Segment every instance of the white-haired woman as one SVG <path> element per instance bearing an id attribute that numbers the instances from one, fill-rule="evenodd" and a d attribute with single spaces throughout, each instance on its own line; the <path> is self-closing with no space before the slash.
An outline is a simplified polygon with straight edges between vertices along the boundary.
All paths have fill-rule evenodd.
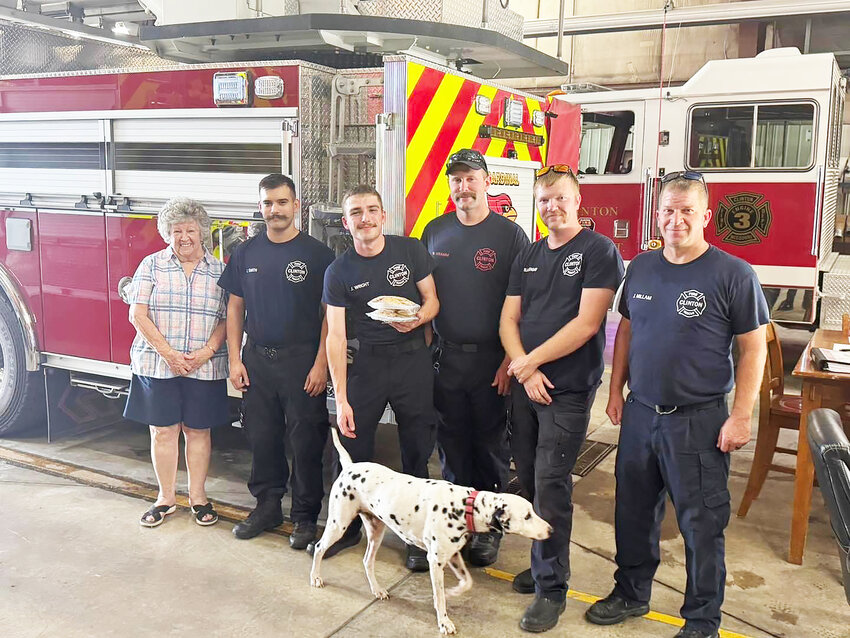
<path id="1" fill-rule="evenodd" d="M 130 290 L 130 321 L 138 331 L 130 351 L 132 378 L 124 417 L 150 425 L 152 461 L 159 487 L 157 501 L 140 519 L 141 526 L 155 527 L 176 510 L 176 483 L 180 432 L 184 435 L 189 494 L 194 520 L 201 525 L 213 525 L 219 518 L 206 495 L 205 486 L 211 451 L 210 428 L 228 423 L 226 379 L 228 375 L 225 336 L 226 293 L 216 284 L 225 266 L 204 247 L 210 235 L 210 221 L 205 209 L 197 202 L 183 197 L 168 200 L 159 212 L 157 224 L 160 234 L 169 246 L 144 258 L 135 273 Z"/>

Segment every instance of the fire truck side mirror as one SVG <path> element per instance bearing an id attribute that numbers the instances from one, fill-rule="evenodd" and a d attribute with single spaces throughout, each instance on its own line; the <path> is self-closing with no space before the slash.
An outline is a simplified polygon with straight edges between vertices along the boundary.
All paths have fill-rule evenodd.
<path id="1" fill-rule="evenodd" d="M 117 291 L 119 296 L 123 302 L 129 305 L 129 286 L 132 281 L 132 277 L 128 276 L 123 276 L 119 281 L 117 287 Z"/>

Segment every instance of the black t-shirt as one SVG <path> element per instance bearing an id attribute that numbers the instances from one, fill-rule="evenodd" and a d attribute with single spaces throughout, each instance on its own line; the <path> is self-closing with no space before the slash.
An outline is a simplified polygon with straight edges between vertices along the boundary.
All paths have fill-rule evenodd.
<path id="1" fill-rule="evenodd" d="M 642 401 L 663 406 L 686 405 L 707 401 L 724 395 L 732 389 L 734 379 L 731 346 L 733 335 L 749 332 L 769 321 L 769 312 L 757 277 L 749 264 L 712 246 L 697 259 L 685 264 L 673 264 L 667 261 L 660 250 L 639 255 L 629 264 L 619 305 L 620 313 L 631 322 L 631 341 L 629 353 L 629 387 Z"/>
<path id="2" fill-rule="evenodd" d="M 583 290 L 603 288 L 617 290 L 623 275 L 623 262 L 616 247 L 611 240 L 585 228 L 566 244 L 554 250 L 548 247 L 546 238 L 537 241 L 522 252 L 513 264 L 507 294 L 511 296 L 521 295 L 520 337 L 525 351 L 529 352 L 550 338 L 578 315 Z M 556 387 L 549 392 L 586 391 L 598 384 L 604 371 L 605 321 L 595 335 L 575 351 L 561 358 L 543 365 L 539 368 Z"/>
<path id="3" fill-rule="evenodd" d="M 321 304 L 322 284 L 325 271 L 334 258 L 333 252 L 321 242 L 302 232 L 285 243 L 274 243 L 262 232 L 236 248 L 218 282 L 219 286 L 231 293 L 244 298 L 247 318 L 246 333 L 258 344 L 274 347 L 302 344 L 319 344 L 323 314 Z"/>
<path id="4" fill-rule="evenodd" d="M 391 326 L 374 320 L 367 316 L 373 309 L 366 304 L 369 300 L 382 295 L 401 296 L 421 305 L 421 297 L 416 284 L 430 275 L 433 269 L 433 261 L 422 243 L 415 238 L 386 235 L 384 248 L 381 253 L 372 257 L 363 257 L 351 247 L 333 262 L 325 273 L 323 299 L 327 305 L 346 308 L 347 322 L 349 329 L 348 339 L 356 338 L 362 343 L 373 345 L 389 345 L 409 340 L 415 335 L 421 335 L 424 330 L 424 325 L 404 335 Z"/>
<path id="5" fill-rule="evenodd" d="M 434 277 L 441 311 L 434 321 L 436 331 L 442 338 L 455 343 L 478 343 L 499 342 L 499 320 L 512 264 L 517 255 L 530 243 L 520 226 L 500 215 L 492 212 L 478 224 L 467 226 L 459 221 L 455 211 L 432 220 L 423 231 L 422 241 L 434 259 Z"/>

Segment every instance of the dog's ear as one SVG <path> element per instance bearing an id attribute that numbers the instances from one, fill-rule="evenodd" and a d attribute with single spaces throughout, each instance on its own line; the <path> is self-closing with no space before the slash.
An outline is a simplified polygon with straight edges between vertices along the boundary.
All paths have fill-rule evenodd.
<path id="1" fill-rule="evenodd" d="M 510 528 L 509 521 L 510 516 L 506 514 L 505 509 L 503 504 L 499 504 L 495 509 L 490 522 L 490 529 L 498 532 L 504 534 L 506 530 Z"/>

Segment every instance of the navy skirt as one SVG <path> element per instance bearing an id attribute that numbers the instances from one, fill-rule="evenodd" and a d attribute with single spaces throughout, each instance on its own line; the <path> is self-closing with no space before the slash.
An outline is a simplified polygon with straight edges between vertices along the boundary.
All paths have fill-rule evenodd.
<path id="1" fill-rule="evenodd" d="M 195 429 L 206 429 L 230 423 L 226 380 L 200 380 L 192 378 L 178 377 L 163 379 L 134 375 L 131 379 L 129 394 L 124 412 L 125 418 L 145 424 L 162 427 L 182 423 L 187 427 Z"/>

